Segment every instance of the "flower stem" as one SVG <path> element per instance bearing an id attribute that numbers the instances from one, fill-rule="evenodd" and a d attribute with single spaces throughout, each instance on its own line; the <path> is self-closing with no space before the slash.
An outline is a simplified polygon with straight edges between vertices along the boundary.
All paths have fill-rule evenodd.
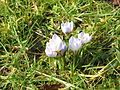
<path id="1" fill-rule="evenodd" d="M 72 65 L 72 69 L 71 73 L 72 71 L 72 75 L 73 77 L 76 67 L 76 63 L 77 65 L 76 61 L 77 57 L 76 59 L 78 53 L 76 52 L 75 51 L 73 55 Z"/>
<path id="2" fill-rule="evenodd" d="M 65 63 L 64 59 L 65 61 L 64 57 L 62 58 L 61 59 L 61 63 L 62 67 L 61 70 L 64 71 L 65 67 Z"/>

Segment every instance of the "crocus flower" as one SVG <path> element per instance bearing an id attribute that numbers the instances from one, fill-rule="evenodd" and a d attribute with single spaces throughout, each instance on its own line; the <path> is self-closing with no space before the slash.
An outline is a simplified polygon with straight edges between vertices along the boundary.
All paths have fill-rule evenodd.
<path id="1" fill-rule="evenodd" d="M 78 38 L 82 41 L 83 44 L 88 42 L 93 38 L 87 33 L 82 32 L 78 34 Z"/>
<path id="2" fill-rule="evenodd" d="M 70 49 L 75 52 L 76 51 L 78 51 L 82 44 L 81 40 L 72 36 L 71 38 L 70 36 L 69 43 L 69 49 Z"/>
<path id="3" fill-rule="evenodd" d="M 52 57 L 56 57 L 59 51 L 60 52 L 63 54 L 67 48 L 66 44 L 64 44 L 66 43 L 62 41 L 58 35 L 54 34 L 52 37 L 52 39 L 48 40 L 50 41 L 46 43 L 46 47 L 45 52 L 47 56 Z"/>
<path id="4" fill-rule="evenodd" d="M 61 23 L 61 28 L 63 33 L 65 34 L 71 32 L 73 29 L 73 22 L 72 21 L 70 22 L 63 23 L 65 22 Z"/>

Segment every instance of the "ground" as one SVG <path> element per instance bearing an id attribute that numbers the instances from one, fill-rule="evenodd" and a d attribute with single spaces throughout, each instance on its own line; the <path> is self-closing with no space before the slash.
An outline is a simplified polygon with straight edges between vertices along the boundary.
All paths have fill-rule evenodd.
<path id="1" fill-rule="evenodd" d="M 58 90 L 58 89 L 62 90 L 66 90 L 71 89 L 69 90 L 96 89 L 112 89 L 119 90 L 120 86 L 120 10 L 119 6 L 115 6 L 109 2 L 102 0 L 0 0 L 0 89 L 3 90 Z M 59 56 L 54 58 L 48 57 L 45 53 L 46 44 L 54 33 L 64 38 L 64 37 L 68 39 L 70 35 L 75 35 L 77 33 L 82 32 L 88 33 L 92 36 L 92 40 L 86 44 L 82 46 L 80 50 L 76 54 L 69 50 L 63 56 Z M 62 31 L 60 26 L 62 22 L 66 22 L 67 21 L 74 21 L 74 31 L 70 34 L 65 35 Z"/>

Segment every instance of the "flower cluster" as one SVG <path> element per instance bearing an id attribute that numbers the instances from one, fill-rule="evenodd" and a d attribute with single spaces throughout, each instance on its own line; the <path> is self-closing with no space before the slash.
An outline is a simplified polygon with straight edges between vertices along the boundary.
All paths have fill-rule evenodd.
<path id="1" fill-rule="evenodd" d="M 45 52 L 48 57 L 56 57 L 58 54 L 59 53 L 63 54 L 67 49 L 67 46 L 65 42 L 63 41 L 62 40 L 58 35 L 54 34 L 52 37 L 52 39 L 48 40 L 50 41 L 46 43 L 46 47 Z M 82 44 L 86 43 L 90 41 L 92 37 L 87 33 L 82 32 L 80 33 L 79 33 L 77 38 L 72 36 L 71 36 L 69 40 L 69 44 L 68 48 L 73 51 L 74 51 L 74 52 L 79 50 L 81 48 Z M 65 34 L 72 32 L 73 30 L 74 25 L 72 21 L 70 22 L 68 22 L 64 23 L 64 21 L 61 25 L 62 32 Z"/>

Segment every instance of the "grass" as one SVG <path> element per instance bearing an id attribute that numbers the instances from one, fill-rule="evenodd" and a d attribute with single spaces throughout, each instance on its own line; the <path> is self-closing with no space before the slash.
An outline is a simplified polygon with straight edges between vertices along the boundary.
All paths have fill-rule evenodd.
<path id="1" fill-rule="evenodd" d="M 0 90 L 42 90 L 40 89 L 48 90 L 52 90 L 56 87 L 58 88 L 62 85 L 63 90 L 69 89 L 73 90 L 78 89 L 76 90 L 89 89 L 114 89 L 118 90 L 120 87 L 120 8 L 116 7 L 109 3 L 102 0 L 0 0 Z M 75 55 L 70 51 L 66 52 L 65 57 L 50 58 L 46 56 L 44 51 L 46 46 L 46 43 L 51 37 L 54 33 L 58 34 L 60 36 L 64 36 L 60 28 L 61 21 L 74 21 L 75 32 L 83 31 L 89 33 L 92 37 L 92 41 L 83 46 L 79 52 Z M 55 61 L 58 66 L 58 68 L 54 63 Z M 51 86 L 53 88 L 45 89 Z M 64 67 L 62 69 L 59 67 Z M 60 61 L 63 60 L 63 62 Z"/>

